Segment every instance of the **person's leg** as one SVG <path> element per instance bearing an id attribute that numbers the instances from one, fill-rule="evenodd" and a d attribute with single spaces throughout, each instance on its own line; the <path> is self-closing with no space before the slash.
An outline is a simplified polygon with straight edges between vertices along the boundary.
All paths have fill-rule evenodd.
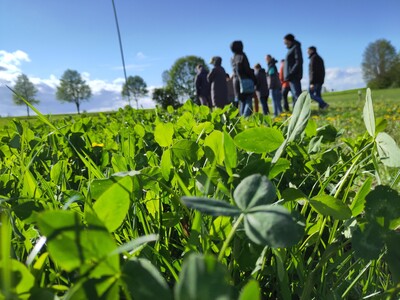
<path id="1" fill-rule="evenodd" d="M 246 97 L 243 103 L 244 105 L 244 107 L 243 116 L 247 117 L 251 115 L 252 113 L 253 107 L 252 94 L 248 94 L 250 95 L 246 95 Z"/>
<path id="2" fill-rule="evenodd" d="M 312 99 L 317 102 L 318 102 L 320 110 L 321 109 L 325 108 L 329 105 L 322 99 L 321 94 L 322 85 L 318 84 L 315 84 L 312 91 L 310 89 L 309 93 L 310 92 L 311 99 Z"/>
<path id="3" fill-rule="evenodd" d="M 282 111 L 281 100 L 281 93 L 280 89 L 275 89 L 274 91 L 273 89 L 274 97 L 275 107 L 274 114 L 275 116 L 279 116 L 280 115 Z"/>
<path id="4" fill-rule="evenodd" d="M 298 80 L 294 81 L 290 81 L 290 90 L 292 94 L 293 102 L 293 108 L 295 104 L 302 91 L 301 86 L 301 82 Z"/>
<path id="5" fill-rule="evenodd" d="M 281 100 L 279 96 L 280 94 L 280 90 L 278 89 L 271 89 L 272 103 L 273 101 L 274 116 L 276 117 L 281 113 L 281 109 L 280 102 Z"/>
<path id="6" fill-rule="evenodd" d="M 260 97 L 260 100 L 263 112 L 264 115 L 268 115 L 269 114 L 269 110 L 268 106 L 267 99 L 266 97 Z"/>
<path id="7" fill-rule="evenodd" d="M 259 112 L 259 102 L 258 97 L 256 93 L 255 92 L 253 96 L 254 100 L 254 110 L 255 112 Z"/>
<path id="8" fill-rule="evenodd" d="M 200 96 L 198 97 L 201 105 L 203 105 L 208 106 L 208 102 L 206 97 L 204 96 Z"/>
<path id="9" fill-rule="evenodd" d="M 283 87 L 282 90 L 283 105 L 285 110 L 286 111 L 288 112 L 289 111 L 288 96 L 289 91 L 289 87 Z"/>
<path id="10" fill-rule="evenodd" d="M 279 113 L 280 115 L 283 111 L 282 106 L 282 96 L 281 89 L 277 89 L 276 91 L 277 95 L 276 94 L 277 100 L 277 104 Z"/>

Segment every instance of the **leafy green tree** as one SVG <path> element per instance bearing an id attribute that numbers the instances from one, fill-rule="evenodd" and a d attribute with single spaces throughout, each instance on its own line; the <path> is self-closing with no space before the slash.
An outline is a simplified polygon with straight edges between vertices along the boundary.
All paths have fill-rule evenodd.
<path id="1" fill-rule="evenodd" d="M 71 102 L 75 103 L 77 110 L 78 114 L 80 114 L 80 106 L 81 102 L 87 100 L 91 97 L 92 93 L 89 85 L 87 85 L 85 80 L 82 79 L 80 73 L 74 70 L 67 69 L 63 74 L 60 80 L 60 86 L 57 87 L 56 96 L 57 99 L 64 102 Z"/>
<path id="2" fill-rule="evenodd" d="M 165 109 L 166 108 L 170 105 L 175 108 L 179 107 L 180 106 L 180 102 L 178 101 L 178 97 L 174 90 L 170 87 L 168 86 L 166 87 L 158 88 L 154 89 L 153 93 L 152 98 L 157 104 L 161 105 L 161 107 Z"/>
<path id="3" fill-rule="evenodd" d="M 397 56 L 397 58 L 390 71 L 390 75 L 393 80 L 392 81 L 392 85 L 390 85 L 394 88 L 399 88 L 400 86 L 400 51 Z"/>
<path id="4" fill-rule="evenodd" d="M 32 104 L 38 104 L 40 100 L 36 100 L 35 97 L 37 93 L 37 89 L 34 85 L 25 74 L 22 74 L 17 77 L 16 85 L 15 83 L 14 88 L 15 93 L 13 95 L 13 100 L 16 105 L 26 105 L 27 115 L 29 118 L 29 106 L 20 98 L 22 97 L 28 102 Z"/>
<path id="5" fill-rule="evenodd" d="M 127 78 L 127 82 L 123 85 L 122 92 L 122 96 L 123 96 L 127 97 L 129 102 L 129 106 L 131 105 L 130 103 L 131 97 L 135 100 L 137 109 L 139 108 L 138 103 L 139 98 L 142 97 L 146 96 L 148 93 L 147 86 L 144 80 L 139 76 L 130 76 Z"/>
<path id="6" fill-rule="evenodd" d="M 196 89 L 195 86 L 196 66 L 200 64 L 207 66 L 203 58 L 195 56 L 187 56 L 178 59 L 171 68 L 168 72 L 168 81 L 167 85 L 173 89 L 180 98 L 189 98 L 195 100 Z M 163 79 L 167 77 L 166 75 L 163 75 Z"/>
<path id="7" fill-rule="evenodd" d="M 388 40 L 384 39 L 381 39 L 369 44 L 365 50 L 363 56 L 362 68 L 363 74 L 364 79 L 371 88 L 386 88 L 392 85 L 394 78 L 390 75 L 392 75 L 392 67 L 396 64 L 397 58 L 396 50 L 392 44 Z"/>
<path id="8" fill-rule="evenodd" d="M 170 75 L 168 70 L 165 70 L 162 74 L 162 78 L 163 84 L 167 85 L 170 79 Z"/>

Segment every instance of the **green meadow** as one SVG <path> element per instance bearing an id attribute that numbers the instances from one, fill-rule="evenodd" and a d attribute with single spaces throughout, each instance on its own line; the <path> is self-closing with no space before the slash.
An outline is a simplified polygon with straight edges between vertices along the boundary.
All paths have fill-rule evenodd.
<path id="1" fill-rule="evenodd" d="M 136 110 L 129 108 L 110 113 L 44 116 L 37 111 L 37 117 L 0 118 L 0 299 L 176 299 L 234 299 L 243 300 L 268 299 L 398 299 L 400 292 L 400 150 L 399 146 L 400 89 L 368 92 L 364 89 L 360 98 L 357 90 L 324 94 L 331 107 L 321 112 L 304 92 L 292 113 L 285 113 L 275 119 L 258 113 L 246 119 L 238 116 L 238 110 L 231 106 L 214 110 L 188 102 L 178 109 Z"/>

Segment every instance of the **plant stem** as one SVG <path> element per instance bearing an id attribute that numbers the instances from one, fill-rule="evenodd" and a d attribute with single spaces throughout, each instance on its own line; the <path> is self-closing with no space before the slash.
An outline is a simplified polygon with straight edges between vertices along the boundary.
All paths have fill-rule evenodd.
<path id="1" fill-rule="evenodd" d="M 11 296 L 11 272 L 12 274 L 11 266 L 10 251 L 11 239 L 11 235 L 10 222 L 9 217 L 6 211 L 0 211 L 1 215 L 0 222 L 1 228 L 0 232 L 1 256 L 0 254 L 2 266 L 2 277 L 3 279 L 1 284 L 1 288 L 2 292 L 5 297 L 5 299 L 9 299 Z"/>
<path id="2" fill-rule="evenodd" d="M 237 229 L 239 225 L 242 221 L 244 217 L 244 214 L 242 213 L 233 225 L 231 230 L 221 249 L 218 257 L 218 261 L 222 261 L 223 258 L 225 254 L 225 252 Z"/>

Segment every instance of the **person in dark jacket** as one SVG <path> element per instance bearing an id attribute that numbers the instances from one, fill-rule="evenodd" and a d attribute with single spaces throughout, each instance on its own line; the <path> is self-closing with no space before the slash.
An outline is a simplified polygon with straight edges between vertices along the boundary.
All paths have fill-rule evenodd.
<path id="1" fill-rule="evenodd" d="M 329 106 L 322 98 L 321 94 L 322 86 L 324 82 L 325 74 L 325 68 L 323 59 L 318 55 L 316 47 L 312 46 L 308 48 L 308 53 L 310 61 L 309 62 L 309 92 L 312 99 L 319 103 L 319 109 L 325 109 Z"/>
<path id="2" fill-rule="evenodd" d="M 274 112 L 274 116 L 276 117 L 282 113 L 281 98 L 282 100 L 281 89 L 281 83 L 279 78 L 279 74 L 278 70 L 276 66 L 277 60 L 272 57 L 271 55 L 267 55 L 266 57 L 266 61 L 268 65 L 268 84 L 271 94 L 273 104 Z"/>
<path id="3" fill-rule="evenodd" d="M 254 71 L 256 79 L 256 87 L 255 85 L 256 94 L 261 103 L 262 108 L 264 115 L 265 115 L 269 114 L 269 110 L 267 102 L 269 96 L 269 92 L 267 80 L 267 76 L 265 71 L 266 70 L 262 68 L 260 64 L 256 64 L 254 67 Z"/>
<path id="4" fill-rule="evenodd" d="M 250 79 L 255 84 L 256 79 L 253 71 L 250 67 L 248 59 L 246 55 L 243 51 L 243 43 L 240 41 L 233 41 L 230 47 L 234 55 L 231 59 L 231 63 L 233 71 L 233 80 L 235 96 L 240 102 L 240 115 L 247 117 L 251 115 L 252 111 L 252 98 L 254 93 L 254 89 L 250 94 L 250 92 L 242 93 L 240 89 L 240 81 L 243 79 Z"/>
<path id="5" fill-rule="evenodd" d="M 216 56 L 211 58 L 210 64 L 214 65 L 214 67 L 208 75 L 207 77 L 208 81 L 211 85 L 211 98 L 213 106 L 221 108 L 228 104 L 228 94 L 226 78 L 226 73 L 223 67 L 221 66 L 222 62 L 222 57 Z"/>
<path id="6" fill-rule="evenodd" d="M 210 90 L 210 85 L 207 79 L 208 72 L 204 67 L 203 65 L 198 65 L 196 68 L 197 74 L 195 78 L 196 93 L 199 100 L 201 104 L 207 106 L 211 108 L 212 106 Z"/>
<path id="7" fill-rule="evenodd" d="M 300 95 L 302 91 L 301 85 L 301 81 L 303 74 L 303 59 L 301 47 L 301 43 L 296 40 L 292 34 L 287 34 L 284 38 L 284 43 L 288 49 L 285 61 L 284 70 L 284 80 L 289 82 L 291 91 L 293 98 L 293 107 L 297 99 Z"/>

